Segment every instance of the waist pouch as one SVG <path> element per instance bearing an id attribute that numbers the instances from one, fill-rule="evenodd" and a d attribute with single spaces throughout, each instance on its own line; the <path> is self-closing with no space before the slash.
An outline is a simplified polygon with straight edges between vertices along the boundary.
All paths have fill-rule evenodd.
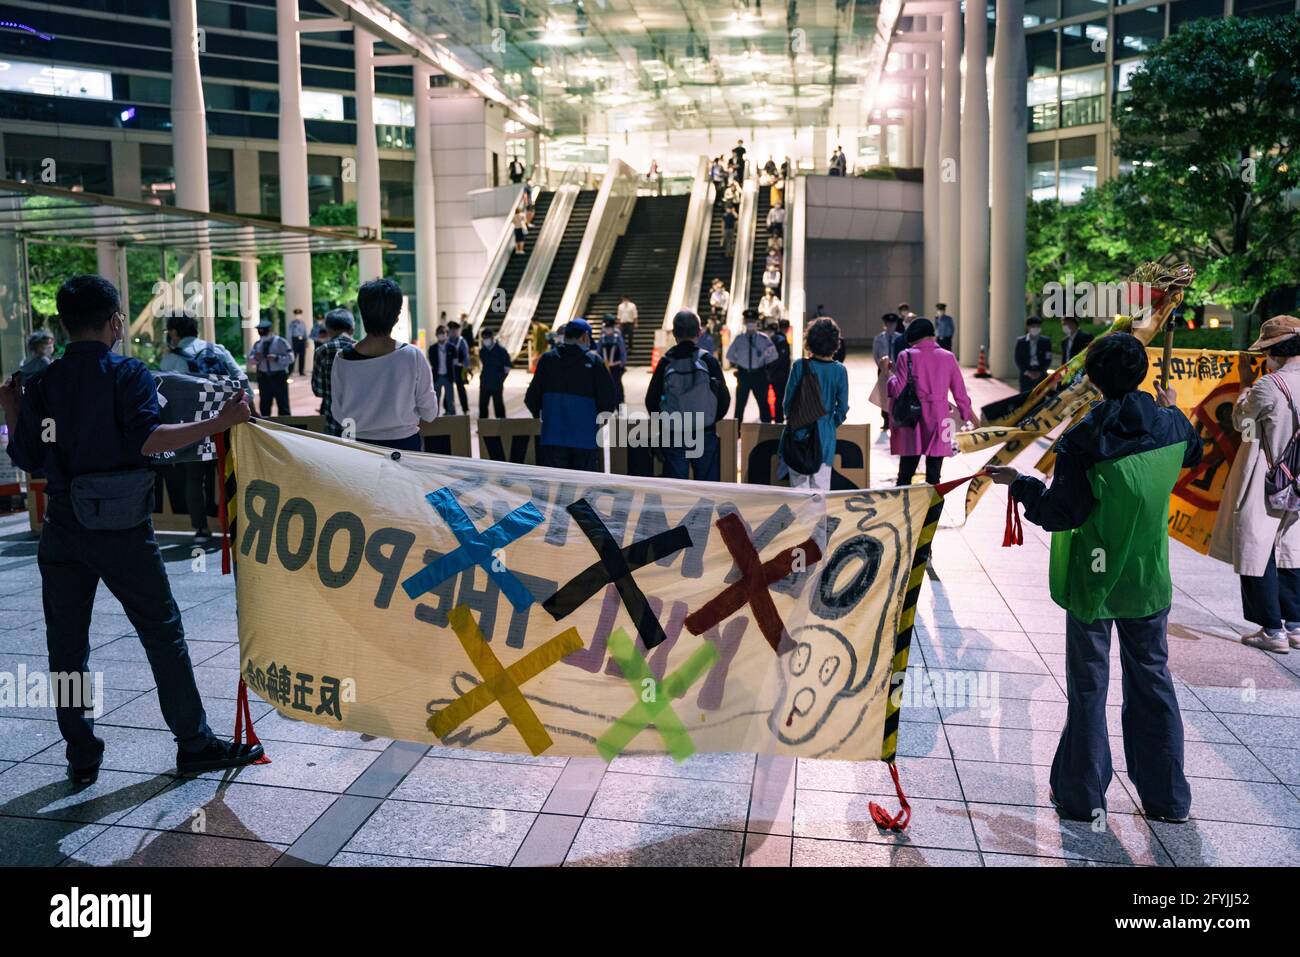
<path id="1" fill-rule="evenodd" d="M 127 471 L 81 475 L 72 480 L 70 497 L 75 518 L 87 529 L 99 531 L 119 531 L 137 527 L 151 518 L 155 484 L 155 474 L 147 468 Z"/>

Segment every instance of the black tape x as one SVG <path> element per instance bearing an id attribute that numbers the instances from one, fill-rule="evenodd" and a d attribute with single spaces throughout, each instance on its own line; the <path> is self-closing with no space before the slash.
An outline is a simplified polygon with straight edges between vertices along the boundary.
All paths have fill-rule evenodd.
<path id="1" fill-rule="evenodd" d="M 611 582 L 615 585 L 645 648 L 652 649 L 667 639 L 666 635 L 632 575 L 633 571 L 682 549 L 690 548 L 692 543 L 688 529 L 682 525 L 621 548 L 585 497 L 567 506 L 567 510 L 586 535 L 599 555 L 599 560 L 568 582 L 543 603 L 543 608 L 558 620 L 572 613 Z"/>

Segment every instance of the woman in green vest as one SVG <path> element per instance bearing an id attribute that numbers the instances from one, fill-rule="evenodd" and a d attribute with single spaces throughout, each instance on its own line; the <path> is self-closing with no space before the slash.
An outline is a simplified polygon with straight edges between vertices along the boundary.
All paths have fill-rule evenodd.
<path id="1" fill-rule="evenodd" d="M 1025 507 L 1024 518 L 1052 532 L 1049 582 L 1052 599 L 1066 610 L 1067 716 L 1050 774 L 1052 800 L 1062 817 L 1094 821 L 1106 812 L 1105 795 L 1113 774 L 1106 718 L 1111 624 L 1118 630 L 1123 681 L 1122 727 L 1128 774 L 1135 785 L 1148 818 L 1180 823 L 1188 818 L 1191 794 L 1183 769 L 1184 731 L 1168 663 L 1166 627 L 1172 597 L 1167 536 L 1169 497 L 1182 469 L 1198 465 L 1203 448 L 1196 430 L 1176 406 L 1173 390 L 1159 391 L 1158 400 L 1137 389 L 1147 375 L 1148 361 L 1144 344 L 1128 333 L 1112 333 L 1095 340 L 1088 352 L 1084 369 L 1104 399 L 1060 438 L 1051 486 L 1008 467 L 989 469 L 994 482 L 1009 486 L 1009 495 Z"/>

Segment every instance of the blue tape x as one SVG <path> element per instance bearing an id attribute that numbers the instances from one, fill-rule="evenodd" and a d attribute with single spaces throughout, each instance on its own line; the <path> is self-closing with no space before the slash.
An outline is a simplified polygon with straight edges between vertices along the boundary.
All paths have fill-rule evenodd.
<path id="1" fill-rule="evenodd" d="M 535 600 L 533 595 L 513 573 L 506 569 L 493 553 L 526 534 L 545 520 L 540 512 L 530 501 L 515 509 L 486 531 L 480 533 L 447 487 L 427 494 L 426 498 L 448 525 L 461 546 L 427 566 L 401 583 L 409 598 L 414 599 L 432 590 L 445 580 L 475 565 L 481 567 L 518 611 L 526 610 Z"/>

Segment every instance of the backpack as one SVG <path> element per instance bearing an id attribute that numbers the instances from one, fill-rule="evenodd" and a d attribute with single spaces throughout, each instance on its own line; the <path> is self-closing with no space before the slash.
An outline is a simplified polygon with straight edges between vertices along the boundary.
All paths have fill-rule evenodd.
<path id="1" fill-rule="evenodd" d="M 190 373 L 197 376 L 210 377 L 224 377 L 229 376 L 229 368 L 223 357 L 216 350 L 212 343 L 205 343 L 204 348 L 192 356 L 176 350 L 172 350 L 185 359 Z"/>
<path id="2" fill-rule="evenodd" d="M 906 386 L 895 400 L 891 413 L 892 425 L 900 427 L 911 427 L 919 422 L 922 416 L 922 405 L 916 390 L 913 374 L 913 356 L 908 354 L 908 380 Z"/>
<path id="3" fill-rule="evenodd" d="M 662 411 L 691 417 L 695 421 L 702 421 L 706 428 L 715 424 L 717 412 L 717 399 L 708 367 L 699 354 L 669 359 L 663 385 L 664 391 L 661 407 Z"/>
<path id="4" fill-rule="evenodd" d="M 820 381 L 810 367 L 803 365 L 804 372 L 792 401 L 786 425 L 782 433 L 778 448 L 778 455 L 792 472 L 802 475 L 815 475 L 823 464 L 818 421 L 826 412 L 820 389 Z"/>
<path id="5" fill-rule="evenodd" d="M 1281 376 L 1271 376 L 1286 398 L 1292 414 L 1293 422 L 1296 428 L 1276 463 L 1268 463 L 1267 446 L 1261 442 L 1261 450 L 1269 467 L 1265 475 L 1265 489 L 1268 506 L 1273 511 L 1300 512 L 1300 418 L 1290 392 Z"/>

